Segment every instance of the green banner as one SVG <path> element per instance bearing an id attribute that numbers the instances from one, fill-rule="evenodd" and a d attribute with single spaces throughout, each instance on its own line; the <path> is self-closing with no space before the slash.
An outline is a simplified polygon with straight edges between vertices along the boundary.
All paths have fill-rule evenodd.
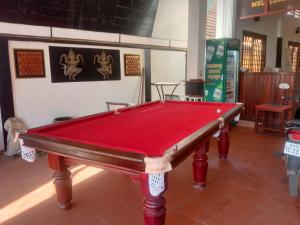
<path id="1" fill-rule="evenodd" d="M 205 82 L 205 100 L 211 102 L 236 102 L 237 96 L 237 92 L 239 65 L 239 49 L 240 43 L 238 39 L 220 38 L 222 39 L 215 39 L 207 40 L 206 45 L 206 59 Z"/>
<path id="2" fill-rule="evenodd" d="M 223 43 L 219 41 L 208 41 L 207 43 L 206 56 L 206 74 L 205 93 L 205 97 L 206 101 L 219 102 L 221 102 L 225 100 L 223 98 L 224 94 L 224 84 L 223 86 L 224 76 L 224 43 Z"/>

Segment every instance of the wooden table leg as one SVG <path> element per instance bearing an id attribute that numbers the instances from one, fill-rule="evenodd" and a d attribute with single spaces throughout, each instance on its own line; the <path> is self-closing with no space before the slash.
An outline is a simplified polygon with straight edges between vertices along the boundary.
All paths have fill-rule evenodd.
<path id="1" fill-rule="evenodd" d="M 204 140 L 206 141 L 201 142 L 199 146 L 196 147 L 195 152 L 193 158 L 194 158 L 193 165 L 193 170 L 195 185 L 194 183 L 194 188 L 199 189 L 201 189 L 205 186 L 206 182 L 207 172 L 208 166 L 207 159 L 208 161 L 207 153 L 209 150 L 209 139 Z"/>
<path id="2" fill-rule="evenodd" d="M 72 187 L 71 174 L 62 156 L 52 155 L 53 154 L 48 154 L 48 163 L 50 168 L 55 170 L 54 175 L 53 173 L 54 183 L 56 190 L 57 201 L 58 207 L 65 209 L 70 209 L 72 206 Z"/>
<path id="3" fill-rule="evenodd" d="M 144 200 L 144 221 L 145 225 L 164 225 L 165 223 L 166 211 L 165 203 L 166 204 L 165 197 L 164 199 L 163 195 L 167 188 L 167 175 L 166 173 L 164 174 L 158 174 L 152 175 L 146 174 L 142 174 L 140 178 L 141 186 L 142 191 L 145 197 Z"/>
<path id="4" fill-rule="evenodd" d="M 228 154 L 229 150 L 230 141 L 229 136 L 230 125 L 227 124 L 226 126 L 221 129 L 218 144 L 219 158 L 223 159 L 227 159 Z"/>

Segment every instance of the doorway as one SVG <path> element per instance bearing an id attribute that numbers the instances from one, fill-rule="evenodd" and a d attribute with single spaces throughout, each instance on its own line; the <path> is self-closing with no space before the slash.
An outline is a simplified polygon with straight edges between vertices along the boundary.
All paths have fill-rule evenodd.
<path id="1" fill-rule="evenodd" d="M 8 40 L 5 38 L 1 38 L 0 36 L 0 126 L 1 124 L 0 131 L 0 150 L 5 149 L 7 132 L 3 129 L 4 121 L 10 117 L 14 117 L 14 113 L 13 94 L 12 89 L 11 76 L 9 60 L 8 45 Z"/>

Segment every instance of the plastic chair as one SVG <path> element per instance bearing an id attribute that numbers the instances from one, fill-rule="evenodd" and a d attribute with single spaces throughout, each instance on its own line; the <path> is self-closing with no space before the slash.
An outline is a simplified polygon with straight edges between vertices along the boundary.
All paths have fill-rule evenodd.
<path id="1" fill-rule="evenodd" d="M 115 110 L 126 107 L 135 105 L 131 103 L 117 102 L 105 102 L 107 106 L 107 110 L 110 111 Z"/>

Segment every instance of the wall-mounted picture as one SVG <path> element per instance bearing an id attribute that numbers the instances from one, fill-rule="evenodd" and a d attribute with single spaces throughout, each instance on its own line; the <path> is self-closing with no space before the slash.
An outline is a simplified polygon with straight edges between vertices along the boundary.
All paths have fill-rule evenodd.
<path id="1" fill-rule="evenodd" d="M 14 49 L 14 54 L 16 73 L 16 77 L 19 78 L 36 78 L 45 77 L 44 59 L 44 55 L 43 50 L 29 49 Z"/>
<path id="2" fill-rule="evenodd" d="M 141 74 L 141 68 L 140 55 L 128 54 L 124 54 L 124 64 L 125 76 L 140 76 Z"/>
<path id="3" fill-rule="evenodd" d="M 50 58 L 51 74 L 52 83 L 67 82 L 99 81 L 114 80 L 121 80 L 120 69 L 120 50 L 102 49 L 80 48 L 50 46 L 49 49 Z"/>

